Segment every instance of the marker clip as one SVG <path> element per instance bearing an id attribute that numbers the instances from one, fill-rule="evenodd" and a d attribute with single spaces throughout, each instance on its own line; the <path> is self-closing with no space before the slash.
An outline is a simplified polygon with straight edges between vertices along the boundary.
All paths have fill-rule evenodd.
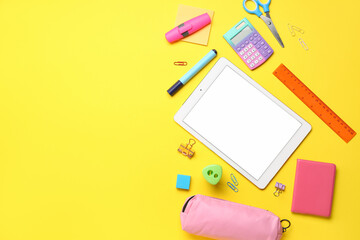
<path id="1" fill-rule="evenodd" d="M 273 194 L 276 198 L 277 197 L 284 191 L 286 186 L 278 182 L 277 181 L 275 186 L 276 190 Z"/>
<path id="2" fill-rule="evenodd" d="M 232 183 L 228 182 L 227 183 L 227 184 L 234 192 L 238 192 L 238 188 L 233 185 Z"/>
<path id="3" fill-rule="evenodd" d="M 178 66 L 187 66 L 187 62 L 185 61 L 177 61 L 173 63 L 175 64 L 173 65 Z"/>
<path id="4" fill-rule="evenodd" d="M 235 186 L 238 186 L 238 182 L 233 173 L 230 174 L 231 179 Z"/>
<path id="5" fill-rule="evenodd" d="M 193 146 L 196 142 L 194 139 L 189 139 L 189 142 L 185 145 L 181 144 L 179 148 L 178 149 L 179 152 L 183 154 L 183 155 L 188 157 L 190 159 L 192 158 L 195 153 L 196 152 L 192 151 L 191 150 Z"/>
<path id="6" fill-rule="evenodd" d="M 306 51 L 310 49 L 308 47 L 302 38 L 299 38 L 299 41 L 301 45 Z"/>

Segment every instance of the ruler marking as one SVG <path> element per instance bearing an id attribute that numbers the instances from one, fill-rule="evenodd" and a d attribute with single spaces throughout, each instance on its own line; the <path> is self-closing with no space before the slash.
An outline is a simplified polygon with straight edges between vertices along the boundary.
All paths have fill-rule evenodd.
<path id="1" fill-rule="evenodd" d="M 299 79 L 289 70 L 282 64 L 272 73 L 292 92 L 309 108 L 326 124 L 338 135 L 346 142 L 349 142 L 357 133 L 349 126 L 334 112 L 314 93 Z"/>

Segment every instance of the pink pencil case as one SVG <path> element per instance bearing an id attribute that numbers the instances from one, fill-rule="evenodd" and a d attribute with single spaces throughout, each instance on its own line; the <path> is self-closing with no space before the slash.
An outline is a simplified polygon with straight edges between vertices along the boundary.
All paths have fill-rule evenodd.
<path id="1" fill-rule="evenodd" d="M 180 216 L 181 218 L 182 229 L 189 233 L 210 238 L 222 240 L 278 240 L 282 237 L 282 233 L 290 226 L 290 222 L 285 219 L 280 221 L 279 217 L 268 211 L 261 209 L 228 201 L 201 195 L 196 195 L 187 199 L 184 205 Z M 289 226 L 283 228 L 281 224 L 282 221 L 287 221 Z"/>

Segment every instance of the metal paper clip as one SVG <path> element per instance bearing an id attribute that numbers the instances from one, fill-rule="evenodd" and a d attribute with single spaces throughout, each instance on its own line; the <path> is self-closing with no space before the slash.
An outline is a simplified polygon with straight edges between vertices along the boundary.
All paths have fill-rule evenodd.
<path id="1" fill-rule="evenodd" d="M 292 29 L 297 31 L 301 33 L 302 34 L 306 33 L 304 31 L 304 30 L 298 27 L 294 26 L 292 26 Z"/>
<path id="2" fill-rule="evenodd" d="M 288 28 L 292 36 L 295 37 L 296 35 L 294 31 L 293 30 L 292 25 L 288 23 Z"/>
<path id="3" fill-rule="evenodd" d="M 310 49 L 308 47 L 302 38 L 299 38 L 299 41 L 301 45 L 306 51 Z"/>
<path id="4" fill-rule="evenodd" d="M 238 182 L 233 173 L 231 173 L 230 175 L 232 182 L 236 185 L 234 186 L 238 186 Z"/>
<path id="5" fill-rule="evenodd" d="M 285 189 L 286 186 L 278 182 L 276 182 L 275 189 L 276 187 L 276 191 L 272 194 L 274 194 L 274 196 L 278 197 Z"/>
<path id="6" fill-rule="evenodd" d="M 234 192 L 238 192 L 238 188 L 233 185 L 232 183 L 228 182 L 227 183 L 227 184 Z"/>
<path id="7" fill-rule="evenodd" d="M 187 62 L 185 61 L 177 61 L 173 63 L 175 64 L 173 65 L 180 66 L 187 66 Z"/>
<path id="8" fill-rule="evenodd" d="M 191 150 L 193 146 L 196 142 L 194 139 L 189 139 L 189 142 L 185 145 L 181 144 L 179 148 L 178 149 L 179 152 L 183 154 L 183 155 L 188 157 L 190 159 L 192 158 L 195 152 Z"/>

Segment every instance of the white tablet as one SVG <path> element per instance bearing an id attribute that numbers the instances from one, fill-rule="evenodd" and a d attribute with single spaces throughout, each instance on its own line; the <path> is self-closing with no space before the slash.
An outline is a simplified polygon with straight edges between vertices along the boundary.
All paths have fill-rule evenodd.
<path id="1" fill-rule="evenodd" d="M 175 121 L 244 176 L 258 187 L 264 189 L 286 161 L 311 130 L 311 126 L 293 111 L 258 84 L 225 58 L 220 58 L 175 115 Z"/>

